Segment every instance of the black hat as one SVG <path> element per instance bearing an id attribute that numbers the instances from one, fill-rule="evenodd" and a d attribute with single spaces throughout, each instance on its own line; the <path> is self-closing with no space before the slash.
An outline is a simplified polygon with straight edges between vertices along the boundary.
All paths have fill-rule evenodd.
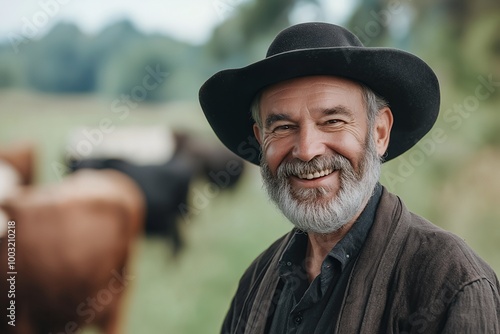
<path id="1" fill-rule="evenodd" d="M 250 108 L 255 95 L 269 85 L 299 77 L 319 75 L 329 75 L 347 78 L 362 83 L 384 98 L 388 102 L 393 114 L 394 120 L 385 161 L 395 158 L 415 145 L 432 127 L 438 116 L 440 100 L 439 83 L 433 71 L 424 61 L 412 54 L 397 49 L 389 48 L 364 47 L 357 37 L 347 30 L 339 26 L 325 23 L 303 23 L 288 28 L 279 33 L 270 46 L 265 59 L 242 68 L 224 70 L 215 74 L 204 83 L 199 92 L 200 104 L 209 123 L 220 140 L 232 151 L 241 157 L 255 164 L 259 164 L 260 148 L 256 147 L 253 152 L 248 150 L 249 138 L 253 138 L 253 123 Z"/>

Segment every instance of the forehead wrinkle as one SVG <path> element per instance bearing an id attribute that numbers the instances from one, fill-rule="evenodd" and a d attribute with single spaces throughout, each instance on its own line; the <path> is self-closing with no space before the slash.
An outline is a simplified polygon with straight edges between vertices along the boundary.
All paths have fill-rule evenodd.
<path id="1" fill-rule="evenodd" d="M 332 88 L 348 91 L 351 93 L 355 91 L 361 91 L 361 87 L 358 83 L 346 80 L 340 80 L 339 82 L 335 81 L 336 82 L 327 81 L 329 82 L 314 82 L 307 85 L 308 89 L 309 88 L 317 87 L 327 89 L 334 87 Z"/>
<path id="2" fill-rule="evenodd" d="M 324 109 L 323 112 L 324 115 L 344 115 L 352 118 L 354 116 L 354 112 L 349 108 L 346 106 L 342 105 L 338 105 L 333 107 Z"/>

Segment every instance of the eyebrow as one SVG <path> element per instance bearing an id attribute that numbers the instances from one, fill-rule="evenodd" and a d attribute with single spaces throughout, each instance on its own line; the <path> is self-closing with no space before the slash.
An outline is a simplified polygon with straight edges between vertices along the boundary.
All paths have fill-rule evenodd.
<path id="1" fill-rule="evenodd" d="M 267 117 L 265 121 L 266 128 L 268 128 L 274 123 L 278 121 L 286 120 L 290 121 L 292 119 L 288 115 L 281 113 L 277 114 L 272 114 Z"/>

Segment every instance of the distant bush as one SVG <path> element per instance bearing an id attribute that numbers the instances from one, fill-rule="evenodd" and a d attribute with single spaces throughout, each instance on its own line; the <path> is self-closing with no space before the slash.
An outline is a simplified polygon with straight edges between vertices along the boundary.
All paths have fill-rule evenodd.
<path id="1" fill-rule="evenodd" d="M 0 49 L 0 88 L 17 87 L 22 86 L 23 82 L 23 75 L 22 64 L 21 60 L 14 55 L 14 53 L 9 52 L 8 48 L 3 48 L 5 49 Z"/>

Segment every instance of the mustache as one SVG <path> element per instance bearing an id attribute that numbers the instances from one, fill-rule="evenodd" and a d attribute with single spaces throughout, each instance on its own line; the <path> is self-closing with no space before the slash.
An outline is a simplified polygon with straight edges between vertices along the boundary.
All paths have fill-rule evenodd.
<path id="1" fill-rule="evenodd" d="M 299 175 L 300 174 L 313 174 L 313 173 L 328 169 L 337 170 L 351 174 L 355 174 L 354 169 L 348 159 L 341 155 L 335 154 L 327 156 L 318 156 L 307 162 L 298 159 L 294 159 L 283 163 L 279 166 L 276 172 L 276 177 L 281 179 Z"/>

